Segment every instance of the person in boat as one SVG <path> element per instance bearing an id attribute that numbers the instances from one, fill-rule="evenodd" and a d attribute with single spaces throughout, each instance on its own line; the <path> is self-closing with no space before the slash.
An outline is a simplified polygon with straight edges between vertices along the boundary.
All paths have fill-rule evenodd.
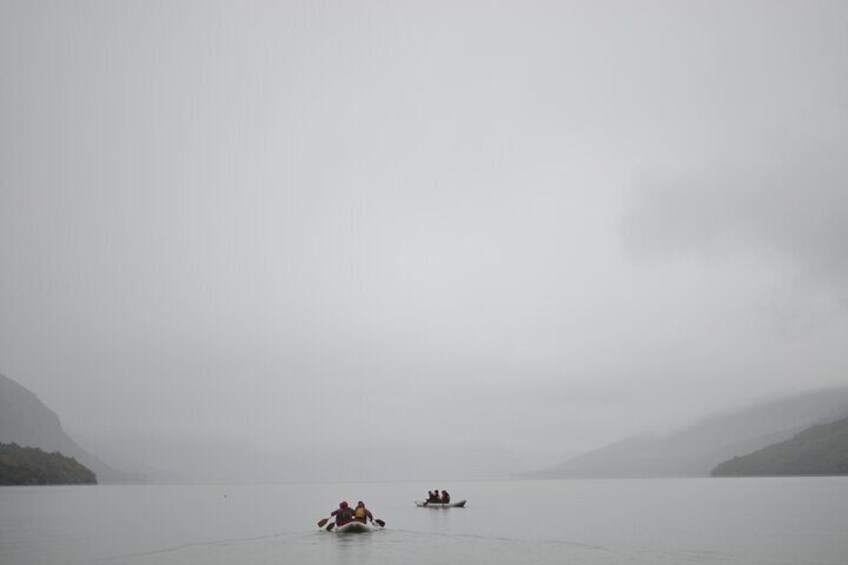
<path id="1" fill-rule="evenodd" d="M 358 501 L 357 505 L 353 512 L 354 520 L 364 523 L 366 523 L 369 521 L 373 524 L 374 521 L 372 513 L 366 508 L 363 501 Z"/>
<path id="2" fill-rule="evenodd" d="M 348 505 L 347 501 L 342 501 L 337 509 L 331 512 L 330 515 L 335 517 L 335 522 L 336 526 L 342 526 L 354 520 L 354 511 Z"/>
<path id="3" fill-rule="evenodd" d="M 450 502 L 450 497 L 449 493 L 445 490 L 442 490 L 441 497 L 441 502 L 445 504 L 449 504 Z"/>
<path id="4" fill-rule="evenodd" d="M 428 497 L 427 502 L 430 503 L 438 503 L 440 502 L 439 493 L 438 489 L 434 491 L 428 491 Z"/>

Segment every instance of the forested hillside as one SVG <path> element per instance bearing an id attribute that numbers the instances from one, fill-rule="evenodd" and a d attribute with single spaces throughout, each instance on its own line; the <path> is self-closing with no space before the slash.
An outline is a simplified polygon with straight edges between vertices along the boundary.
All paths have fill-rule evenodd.
<path id="1" fill-rule="evenodd" d="M 814 426 L 800 433 L 791 439 L 770 445 L 747 455 L 733 458 L 718 465 L 712 472 L 712 476 L 773 476 L 790 475 L 803 476 L 826 475 L 848 475 L 848 417 L 836 422 Z"/>
<path id="2" fill-rule="evenodd" d="M 32 392 L 15 381 L 0 373 L 0 443 L 14 444 L 39 448 L 49 453 L 58 452 L 75 459 L 96 472 L 100 480 L 107 483 L 124 482 L 143 482 L 143 475 L 117 470 L 81 447 L 66 433 L 57 414 L 50 409 Z"/>
<path id="3" fill-rule="evenodd" d="M 676 431 L 663 437 L 651 436 L 638 436 L 630 437 L 541 471 L 521 474 L 521 478 L 615 477 L 652 477 L 709 476 L 716 465 L 736 455 L 747 454 L 792 437 L 811 426 L 836 420 L 848 414 L 848 386 L 799 394 L 702 419 L 687 428 Z"/>
<path id="4" fill-rule="evenodd" d="M 48 453 L 36 448 L 18 446 L 17 444 L 0 444 L 0 485 L 39 485 L 62 484 L 97 484 L 96 476 L 93 472 L 72 458 L 63 456 L 57 452 L 53 453 Z"/>

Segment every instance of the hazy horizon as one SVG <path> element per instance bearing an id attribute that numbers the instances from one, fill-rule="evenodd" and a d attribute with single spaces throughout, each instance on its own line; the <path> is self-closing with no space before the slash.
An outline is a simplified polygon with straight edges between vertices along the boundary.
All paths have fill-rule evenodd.
<path id="1" fill-rule="evenodd" d="M 522 468 L 599 447 L 632 433 L 668 431 L 713 413 L 809 390 L 848 385 L 848 65 L 848 4 L 841 2 L 506 2 L 502 3 L 322 2 L 3 2 L 0 14 L 0 371 L 37 394 L 69 430 L 103 445 L 157 438 L 242 445 L 258 453 L 325 453 L 402 444 L 511 453 Z"/>

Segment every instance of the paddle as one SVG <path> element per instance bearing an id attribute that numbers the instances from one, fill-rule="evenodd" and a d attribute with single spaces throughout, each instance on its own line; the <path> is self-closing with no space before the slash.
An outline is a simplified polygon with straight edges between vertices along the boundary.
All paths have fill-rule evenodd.
<path id="1" fill-rule="evenodd" d="M 373 521 L 377 523 L 380 527 L 385 527 L 386 523 L 386 522 L 380 519 L 374 519 Z"/>
<path id="2" fill-rule="evenodd" d="M 323 528 L 326 524 L 326 531 L 330 532 L 331 531 L 332 531 L 335 526 L 335 522 L 331 522 L 328 524 L 326 523 L 332 519 L 332 517 L 329 518 L 324 518 L 320 520 L 317 524 L 319 528 Z"/>

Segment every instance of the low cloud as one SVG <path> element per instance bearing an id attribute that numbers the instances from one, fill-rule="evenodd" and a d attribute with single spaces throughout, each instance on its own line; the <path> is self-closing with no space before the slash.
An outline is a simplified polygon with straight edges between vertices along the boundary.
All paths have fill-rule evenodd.
<path id="1" fill-rule="evenodd" d="M 656 171 L 645 174 L 635 185 L 624 221 L 625 242 L 632 256 L 646 261 L 663 261 L 694 255 L 711 265 L 735 261 L 747 262 L 752 270 L 770 269 L 789 280 L 799 293 L 823 291 L 832 294 L 843 307 L 848 297 L 848 167 L 844 157 L 848 152 L 848 124 L 847 120 L 836 134 L 828 137 L 798 136 L 768 145 L 752 148 L 748 154 L 718 157 L 670 174 Z"/>

